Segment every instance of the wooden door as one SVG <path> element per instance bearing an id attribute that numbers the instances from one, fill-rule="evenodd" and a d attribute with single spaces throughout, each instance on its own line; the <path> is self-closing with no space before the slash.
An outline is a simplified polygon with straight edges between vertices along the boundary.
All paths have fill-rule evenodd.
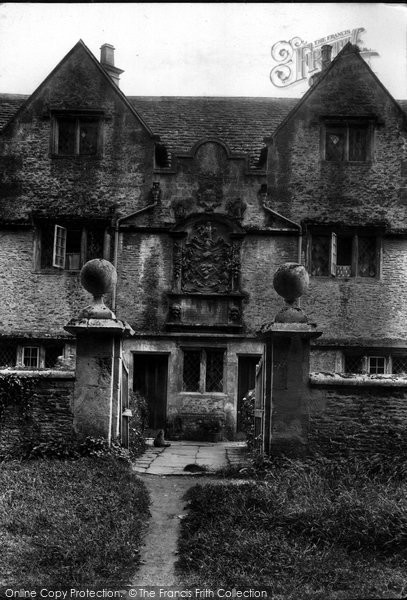
<path id="1" fill-rule="evenodd" d="M 141 394 L 146 398 L 149 409 L 149 421 L 148 426 L 152 429 L 165 429 L 166 425 L 167 395 L 168 359 L 168 355 L 152 353 L 134 354 L 133 389 Z"/>
<path id="2" fill-rule="evenodd" d="M 241 404 L 248 391 L 255 389 L 256 377 L 256 366 L 260 360 L 260 356 L 255 356 L 240 356 L 238 360 L 238 387 L 237 410 L 238 408 L 237 417 L 237 431 L 242 431 L 241 426 Z"/>

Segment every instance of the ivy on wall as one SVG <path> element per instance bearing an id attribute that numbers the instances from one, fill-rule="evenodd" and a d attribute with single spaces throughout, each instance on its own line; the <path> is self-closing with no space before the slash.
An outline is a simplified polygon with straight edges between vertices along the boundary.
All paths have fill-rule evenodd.
<path id="1" fill-rule="evenodd" d="M 14 407 L 18 409 L 21 416 L 25 418 L 29 417 L 31 413 L 34 391 L 38 384 L 38 378 L 12 373 L 2 373 L 0 376 L 0 423 L 3 421 L 5 412 L 8 407 Z"/>

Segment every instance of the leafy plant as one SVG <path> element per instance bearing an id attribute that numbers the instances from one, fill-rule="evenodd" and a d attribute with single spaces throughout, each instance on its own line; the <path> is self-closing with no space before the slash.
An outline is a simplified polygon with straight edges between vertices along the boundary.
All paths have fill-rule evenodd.
<path id="1" fill-rule="evenodd" d="M 138 392 L 130 391 L 129 396 L 129 407 L 132 412 L 132 415 L 129 419 L 129 450 L 130 458 L 134 459 L 145 451 L 146 445 L 144 437 L 144 432 L 148 423 L 148 404 L 146 398 Z"/>

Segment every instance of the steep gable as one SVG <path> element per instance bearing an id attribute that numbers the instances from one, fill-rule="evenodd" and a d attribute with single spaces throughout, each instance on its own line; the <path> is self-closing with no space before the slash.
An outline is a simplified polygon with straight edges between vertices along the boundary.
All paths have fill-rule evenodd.
<path id="1" fill-rule="evenodd" d="M 87 108 L 106 106 L 107 95 L 111 100 L 119 101 L 137 118 L 149 135 L 153 135 L 151 129 L 130 103 L 124 94 L 115 84 L 99 62 L 83 42 L 79 41 L 58 64 L 34 92 L 29 96 L 25 100 L 6 123 L 3 131 L 7 130 L 20 115 L 25 111 L 29 114 L 32 106 L 35 110 L 36 103 L 40 101 L 48 108 L 60 107 L 65 109 L 78 107 Z M 0 117 L 7 118 L 20 99 L 12 96 L 9 101 L 5 103 L 4 112 L 0 113 Z"/>
<path id="2" fill-rule="evenodd" d="M 406 179 L 407 140 L 406 114 L 378 79 L 353 46 L 348 44 L 323 73 L 269 139 L 268 181 L 271 204 L 275 210 L 295 220 L 316 224 L 385 228 L 390 231 L 405 230 L 407 226 L 406 203 Z M 338 161 L 327 153 L 331 141 L 336 144 L 341 139 L 341 157 Z M 350 138 L 358 135 L 364 138 L 362 155 L 356 155 L 357 145 L 354 141 L 350 150 Z"/>
<path id="3" fill-rule="evenodd" d="M 407 106 L 405 100 L 396 101 L 360 55 L 358 48 L 349 42 L 336 57 L 325 71 L 317 73 L 313 83 L 301 99 L 292 109 L 275 130 L 272 137 L 277 136 L 292 119 L 297 118 L 297 113 L 302 112 L 311 103 L 314 111 L 319 111 L 321 115 L 330 114 L 357 115 L 368 114 L 376 109 L 382 109 L 382 103 L 390 104 L 399 114 L 402 119 L 406 119 L 405 110 Z M 372 93 L 372 89 L 376 89 L 381 97 L 381 105 L 377 106 L 377 100 Z"/>

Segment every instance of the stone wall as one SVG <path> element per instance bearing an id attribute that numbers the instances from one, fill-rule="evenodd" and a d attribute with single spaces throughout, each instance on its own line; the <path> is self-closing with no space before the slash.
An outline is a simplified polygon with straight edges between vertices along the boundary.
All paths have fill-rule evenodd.
<path id="1" fill-rule="evenodd" d="M 311 320 L 317 322 L 319 327 L 323 332 L 323 336 L 318 342 L 334 341 L 339 344 L 350 345 L 389 344 L 390 340 L 399 341 L 403 339 L 404 324 L 407 319 L 407 290 L 404 284 L 407 270 L 407 240 L 400 238 L 383 238 L 383 253 L 381 278 L 350 278 L 346 280 L 324 277 L 311 277 L 309 290 L 302 300 L 302 306 Z"/>
<path id="2" fill-rule="evenodd" d="M 308 414 L 307 413 L 309 450 L 331 456 L 339 455 L 344 456 L 357 454 L 366 456 L 377 453 L 391 455 L 395 453 L 401 455 L 407 451 L 407 381 L 392 382 L 390 378 L 386 383 L 376 380 L 351 382 L 343 380 L 341 384 L 325 383 L 320 379 L 312 384 Z"/>
<path id="3" fill-rule="evenodd" d="M 48 442 L 64 440 L 70 440 L 73 435 L 73 415 L 72 411 L 73 403 L 74 373 L 70 372 L 40 371 L 28 373 L 20 371 L 15 373 L 19 374 L 24 373 L 26 377 L 35 377 L 35 389 L 32 401 L 32 407 L 28 414 L 24 415 L 21 407 L 16 404 L 6 407 L 5 412 L 1 417 L 0 426 L 0 456 L 14 453 L 18 454 L 25 451 L 30 447 L 41 442 Z"/>
<path id="4" fill-rule="evenodd" d="M 0 311 L 0 324 L 1 334 L 8 335 L 28 334 L 32 337 L 50 337 L 58 335 L 72 339 L 63 329 L 64 325 L 85 306 L 89 303 L 91 296 L 81 287 L 78 273 L 55 269 L 53 273 L 36 271 L 34 267 L 33 250 L 34 233 L 31 228 L 17 229 L 1 230 L 0 259 L 0 273 L 2 301 Z"/>

